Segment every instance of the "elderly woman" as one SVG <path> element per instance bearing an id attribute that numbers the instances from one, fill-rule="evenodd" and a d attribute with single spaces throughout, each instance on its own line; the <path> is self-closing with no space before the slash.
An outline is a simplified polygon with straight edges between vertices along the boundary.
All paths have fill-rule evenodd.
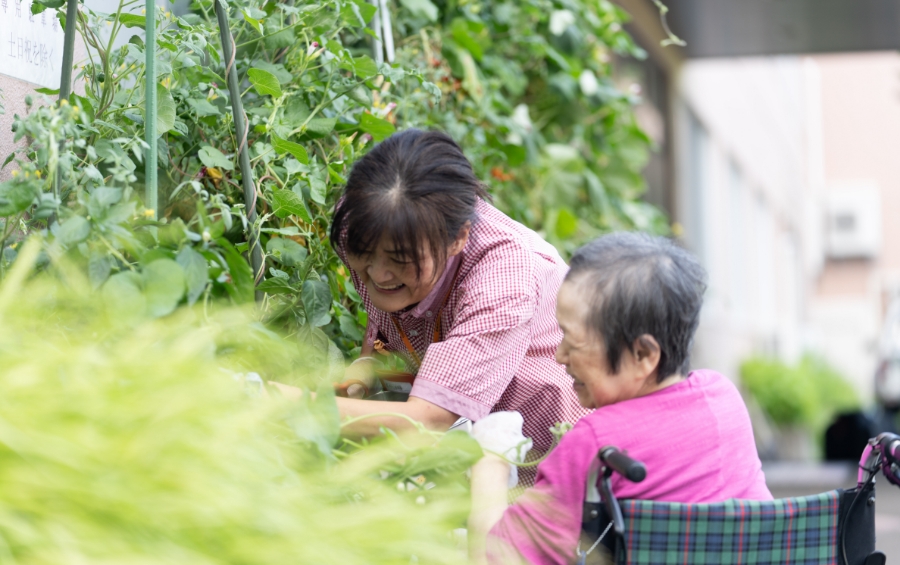
<path id="1" fill-rule="evenodd" d="M 706 275 L 695 259 L 667 239 L 629 233 L 604 236 L 582 247 L 571 260 L 571 267 L 558 294 L 556 315 L 564 336 L 555 357 L 573 379 L 573 387 L 582 406 L 597 410 L 580 420 L 539 468 L 535 485 L 508 509 L 505 488 L 510 465 L 495 456 L 487 455 L 472 470 L 473 513 L 470 519 L 470 550 L 476 562 L 553 564 L 574 563 L 580 531 L 582 508 L 590 468 L 602 446 L 615 445 L 647 465 L 647 478 L 638 484 L 614 477 L 613 490 L 621 498 L 693 503 L 716 502 L 733 498 L 771 500 L 756 450 L 748 412 L 735 386 L 726 378 L 711 370 L 688 371 L 688 355 L 698 323 Z"/>

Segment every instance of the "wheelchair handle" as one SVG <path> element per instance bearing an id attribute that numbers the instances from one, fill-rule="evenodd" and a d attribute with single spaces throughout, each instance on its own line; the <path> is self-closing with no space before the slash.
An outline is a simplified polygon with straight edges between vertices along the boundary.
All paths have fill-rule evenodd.
<path id="1" fill-rule="evenodd" d="M 641 462 L 631 458 L 616 447 L 612 446 L 607 446 L 600 450 L 599 457 L 602 463 L 630 481 L 635 483 L 643 481 L 646 476 L 646 466 Z"/>
<path id="2" fill-rule="evenodd" d="M 886 459 L 895 464 L 900 465 L 900 436 L 889 433 L 881 433 L 877 439 L 878 443 L 881 447 L 882 452 Z"/>

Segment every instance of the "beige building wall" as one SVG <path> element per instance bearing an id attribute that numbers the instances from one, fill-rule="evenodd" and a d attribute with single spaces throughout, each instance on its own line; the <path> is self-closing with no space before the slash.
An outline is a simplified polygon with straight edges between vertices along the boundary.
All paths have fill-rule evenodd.
<path id="1" fill-rule="evenodd" d="M 737 380 L 740 362 L 754 354 L 767 354 L 793 361 L 806 349 L 806 304 L 803 288 L 811 281 L 822 252 L 818 240 L 808 237 L 810 216 L 798 212 L 808 203 L 817 207 L 818 197 L 808 133 L 816 116 L 806 110 L 815 102 L 816 78 L 803 58 L 787 57 L 771 59 L 740 59 L 689 61 L 683 65 L 678 81 L 678 105 L 675 148 L 678 173 L 675 217 L 682 229 L 684 242 L 698 255 L 709 273 L 709 285 L 693 358 L 693 366 L 713 368 Z"/>
<path id="2" fill-rule="evenodd" d="M 873 375 L 877 360 L 877 342 L 888 300 L 900 290 L 900 54 L 891 52 L 819 56 L 815 58 L 821 74 L 822 90 L 824 176 L 827 190 L 859 186 L 876 187 L 879 201 L 877 216 L 868 220 L 874 225 L 880 223 L 880 246 L 872 257 L 827 259 L 822 275 L 813 290 L 811 323 L 817 331 L 821 351 L 853 380 L 866 399 L 872 396 Z"/>

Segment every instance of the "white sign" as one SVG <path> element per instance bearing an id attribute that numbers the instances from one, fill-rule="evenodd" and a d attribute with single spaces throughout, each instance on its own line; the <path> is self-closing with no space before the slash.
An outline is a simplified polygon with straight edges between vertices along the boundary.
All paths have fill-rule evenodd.
<path id="1" fill-rule="evenodd" d="M 0 74 L 9 76 L 52 89 L 59 89 L 64 42 L 64 32 L 56 16 L 56 10 L 48 9 L 37 15 L 32 14 L 31 9 L 32 0 L 0 0 Z"/>

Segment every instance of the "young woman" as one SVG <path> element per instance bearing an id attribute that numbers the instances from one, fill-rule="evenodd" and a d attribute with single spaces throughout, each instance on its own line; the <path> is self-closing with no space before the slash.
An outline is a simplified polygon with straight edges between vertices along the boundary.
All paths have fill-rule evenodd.
<path id="1" fill-rule="evenodd" d="M 533 439 L 536 457 L 552 445 L 551 427 L 558 422 L 574 423 L 588 411 L 580 406 L 564 369 L 553 358 L 562 335 L 554 317 L 556 294 L 568 268 L 555 249 L 531 230 L 508 218 L 489 203 L 489 197 L 459 146 L 447 134 L 410 129 L 394 135 L 377 145 L 353 167 L 331 228 L 331 242 L 348 267 L 369 317 L 360 359 L 349 368 L 347 377 L 371 389 L 379 350 L 401 355 L 416 378 L 411 383 L 385 382 L 389 387 L 407 387 L 409 401 L 391 404 L 355 398 L 337 398 L 342 417 L 389 411 L 402 413 L 435 429 L 447 429 L 461 417 L 476 421 L 495 411 L 519 411 L 524 417 L 524 433 Z M 349 433 L 376 435 L 381 425 L 397 430 L 410 424 L 399 418 L 375 417 L 361 420 Z M 534 471 L 521 473 L 520 484 L 532 484 Z"/>
<path id="2" fill-rule="evenodd" d="M 587 480 L 601 446 L 616 446 L 647 465 L 647 479 L 635 484 L 614 475 L 611 486 L 619 498 L 692 503 L 719 502 L 733 498 L 771 500 L 758 459 L 748 412 L 734 384 L 718 373 L 707 370 L 688 372 L 688 355 L 699 318 L 706 276 L 698 263 L 687 253 L 665 239 L 627 233 L 604 236 L 581 248 L 571 260 L 571 268 L 560 290 L 556 314 L 564 335 L 555 357 L 565 366 L 582 406 L 597 409 L 580 421 L 538 468 L 536 484 L 508 508 L 504 488 L 510 465 L 494 455 L 486 455 L 472 470 L 473 511 L 469 524 L 470 551 L 475 563 L 527 563 L 545 565 L 575 563 Z M 504 415 L 498 414 L 476 425 L 473 435 L 484 445 L 479 428 Z M 496 430 L 497 436 L 512 437 L 517 430 Z M 508 445 L 497 446 L 495 437 L 492 452 L 503 453 Z"/>

